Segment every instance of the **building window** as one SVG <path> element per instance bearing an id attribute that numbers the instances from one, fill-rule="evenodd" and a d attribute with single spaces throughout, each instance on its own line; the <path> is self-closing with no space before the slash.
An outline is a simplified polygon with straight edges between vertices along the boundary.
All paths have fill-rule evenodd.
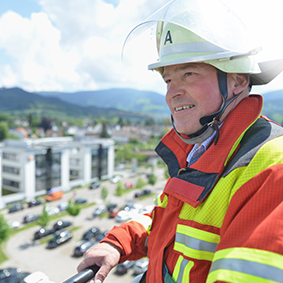
<path id="1" fill-rule="evenodd" d="M 103 148 L 102 150 L 101 159 L 101 176 L 109 174 L 108 173 L 108 150 L 107 148 Z"/>
<path id="2" fill-rule="evenodd" d="M 10 173 L 10 174 L 19 175 L 20 173 L 20 169 L 15 167 L 5 166 L 2 167 L 3 172 Z"/>
<path id="3" fill-rule="evenodd" d="M 4 179 L 3 177 L 3 185 L 5 185 L 11 187 L 18 188 L 20 187 L 20 183 L 12 180 Z"/>
<path id="4" fill-rule="evenodd" d="M 2 157 L 3 155 L 3 159 L 14 161 L 19 161 L 19 155 L 14 153 L 4 152 L 3 151 Z"/>
<path id="5" fill-rule="evenodd" d="M 98 149 L 92 149 L 91 154 L 91 178 L 95 178 L 98 177 Z"/>
<path id="6" fill-rule="evenodd" d="M 78 158 L 70 158 L 70 166 L 79 166 L 80 164 L 80 159 Z"/>
<path id="7" fill-rule="evenodd" d="M 91 174 L 91 178 L 100 178 L 104 175 L 107 175 L 108 173 L 108 148 L 102 148 L 102 146 L 101 146 L 97 149 L 93 149 L 91 152 Z"/>
<path id="8" fill-rule="evenodd" d="M 51 149 L 49 149 L 46 154 L 35 155 L 36 171 L 35 169 L 36 187 L 36 191 L 47 190 L 47 191 L 51 189 L 52 188 L 61 186 L 61 153 L 52 153 Z"/>
<path id="9" fill-rule="evenodd" d="M 76 180 L 80 178 L 80 171 L 78 170 L 72 170 L 74 169 L 70 170 L 70 178 L 71 182 L 72 180 Z"/>

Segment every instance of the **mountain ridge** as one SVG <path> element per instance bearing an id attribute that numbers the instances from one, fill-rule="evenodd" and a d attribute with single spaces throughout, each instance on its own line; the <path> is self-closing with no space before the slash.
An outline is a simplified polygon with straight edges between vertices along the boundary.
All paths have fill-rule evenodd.
<path id="1" fill-rule="evenodd" d="M 29 92 L 17 87 L 12 88 L 0 88 L 0 109 L 1 113 L 26 115 L 30 113 L 34 113 L 41 116 L 53 117 L 90 118 L 106 117 L 107 118 L 120 117 L 140 119 L 153 118 L 164 119 L 170 117 L 170 113 L 165 101 L 165 96 L 161 94 L 151 91 L 146 91 L 126 88 L 120 89 L 115 88 L 111 89 L 90 91 L 80 91 L 71 93 L 63 92 Z M 267 116 L 277 122 L 282 124 L 283 118 L 283 90 L 278 90 L 263 94 L 264 102 L 263 110 L 262 114 Z"/>

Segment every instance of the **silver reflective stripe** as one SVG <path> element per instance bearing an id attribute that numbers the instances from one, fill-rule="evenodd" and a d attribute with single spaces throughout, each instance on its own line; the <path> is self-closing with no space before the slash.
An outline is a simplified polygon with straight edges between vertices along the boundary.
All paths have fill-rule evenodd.
<path id="1" fill-rule="evenodd" d="M 157 197 L 154 201 L 154 203 L 157 207 L 158 205 L 158 199 Z"/>
<path id="2" fill-rule="evenodd" d="M 201 251 L 205 251 L 215 253 L 216 249 L 218 244 L 216 243 L 209 242 L 195 238 L 193 238 L 184 234 L 176 233 L 176 237 L 175 242 L 177 242 L 195 250 Z"/>
<path id="3" fill-rule="evenodd" d="M 189 262 L 189 260 L 183 259 L 181 264 L 180 266 L 180 270 L 177 281 L 176 283 L 182 283 L 184 272 L 185 267 L 186 267 Z"/>
<path id="4" fill-rule="evenodd" d="M 223 52 L 228 51 L 215 45 L 209 42 L 191 42 L 187 43 L 175 44 L 163 47 L 160 51 L 160 57 L 176 54 L 184 53 L 201 52 L 209 53 L 210 52 L 216 53 L 221 52 Z"/>
<path id="5" fill-rule="evenodd" d="M 251 275 L 256 276 L 260 278 L 263 278 L 277 282 L 283 282 L 283 270 L 272 266 L 260 263 L 248 261 L 249 260 L 233 259 L 219 259 L 212 263 L 210 271 L 210 273 L 219 269 L 224 269 L 238 272 Z"/>

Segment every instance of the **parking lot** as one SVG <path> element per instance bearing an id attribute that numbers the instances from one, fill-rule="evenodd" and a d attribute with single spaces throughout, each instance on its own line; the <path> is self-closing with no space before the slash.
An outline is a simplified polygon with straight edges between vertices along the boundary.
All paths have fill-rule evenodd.
<path id="1" fill-rule="evenodd" d="M 102 232 L 110 230 L 115 225 L 120 225 L 114 219 L 94 217 L 91 215 L 95 208 L 103 203 L 100 197 L 100 191 L 102 186 L 108 187 L 109 195 L 108 202 L 115 202 L 120 206 L 125 205 L 127 201 L 134 201 L 143 205 L 152 205 L 154 201 L 152 197 L 141 200 L 134 198 L 135 191 L 130 192 L 120 197 L 113 196 L 117 185 L 105 180 L 98 189 L 94 189 L 82 188 L 65 193 L 62 199 L 47 204 L 51 206 L 57 206 L 64 201 L 68 201 L 68 199 L 85 198 L 91 203 L 95 202 L 96 204 L 82 210 L 78 216 L 74 217 L 67 215 L 61 219 L 73 222 L 72 227 L 80 227 L 73 231 L 73 238 L 66 243 L 50 250 L 46 248 L 47 243 L 43 244 L 33 240 L 33 235 L 40 227 L 38 226 L 28 229 L 16 234 L 8 241 L 5 252 L 10 259 L 0 265 L 0 269 L 7 267 L 18 267 L 23 271 L 30 272 L 41 271 L 48 275 L 49 279 L 54 282 L 59 283 L 64 281 L 76 273 L 76 268 L 82 258 L 73 256 L 74 250 L 77 243 L 81 240 L 83 233 L 92 227 L 97 226 Z M 23 217 L 29 213 L 42 214 L 42 205 L 11 213 L 3 212 L 7 220 L 22 222 Z M 135 184 L 137 178 L 141 177 L 146 181 L 146 174 L 150 172 L 149 169 L 143 169 L 137 173 L 133 173 L 129 171 L 118 172 L 123 175 L 122 182 L 130 182 Z M 129 271 L 126 275 L 117 275 L 114 268 L 105 281 L 106 282 L 126 283 L 131 281 L 134 277 L 133 272 Z M 151 189 L 157 196 L 165 185 L 164 173 L 164 169 L 157 169 L 154 174 L 160 178 L 154 186 L 148 185 L 145 187 Z M 57 221 L 53 220 L 50 225 Z"/>

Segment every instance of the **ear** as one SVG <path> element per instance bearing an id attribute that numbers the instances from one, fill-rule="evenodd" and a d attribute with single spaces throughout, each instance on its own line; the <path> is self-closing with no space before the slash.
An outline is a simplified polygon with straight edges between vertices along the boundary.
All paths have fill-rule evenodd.
<path id="1" fill-rule="evenodd" d="M 248 88 L 250 80 L 250 76 L 246 74 L 230 73 L 232 74 L 228 74 L 230 80 L 229 81 L 232 93 L 234 94 L 232 95 L 236 95 L 241 92 Z"/>

